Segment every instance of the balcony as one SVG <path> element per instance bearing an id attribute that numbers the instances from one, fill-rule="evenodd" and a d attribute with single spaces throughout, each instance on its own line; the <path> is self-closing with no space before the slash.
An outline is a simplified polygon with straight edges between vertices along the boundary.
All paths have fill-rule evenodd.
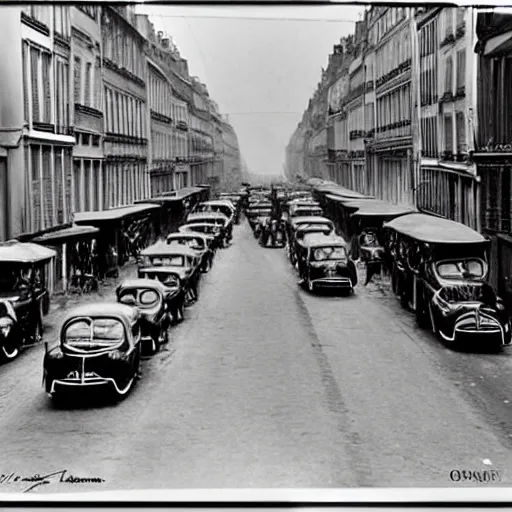
<path id="1" fill-rule="evenodd" d="M 439 103 L 445 103 L 453 101 L 455 98 L 452 92 L 447 90 L 439 100 Z"/>
<path id="2" fill-rule="evenodd" d="M 184 131 L 188 131 L 188 126 L 186 122 L 184 121 L 178 121 L 176 125 L 177 129 Z"/>
<path id="3" fill-rule="evenodd" d="M 456 39 L 454 34 L 450 32 L 440 44 L 440 46 L 441 48 L 450 44 L 454 43 Z"/>
<path id="4" fill-rule="evenodd" d="M 462 86 L 457 87 L 455 98 L 456 99 L 464 98 L 466 96 L 465 93 L 465 85 L 460 85 Z"/>
<path id="5" fill-rule="evenodd" d="M 411 132 L 410 128 L 411 122 L 410 120 L 402 120 L 382 126 L 377 128 L 377 136 L 376 138 L 380 140 L 385 139 L 392 138 L 405 137 L 410 136 Z"/>
<path id="6" fill-rule="evenodd" d="M 94 108 L 76 103 L 74 106 L 75 108 L 75 127 L 78 129 L 84 129 L 88 131 L 97 132 L 103 132 L 103 113 L 100 111 Z"/>
<path id="7" fill-rule="evenodd" d="M 402 63 L 397 67 L 393 69 L 384 75 L 377 79 L 376 83 L 376 87 L 379 87 L 400 75 L 406 71 L 411 67 L 411 59 L 408 59 Z"/>

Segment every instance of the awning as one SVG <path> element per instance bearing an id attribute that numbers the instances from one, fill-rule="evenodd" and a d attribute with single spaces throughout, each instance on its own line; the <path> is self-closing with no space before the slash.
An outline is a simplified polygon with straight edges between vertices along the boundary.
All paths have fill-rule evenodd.
<path id="1" fill-rule="evenodd" d="M 93 224 L 96 222 L 104 222 L 121 220 L 134 215 L 151 211 L 159 208 L 159 206 L 155 204 L 143 203 L 100 211 L 92 211 L 76 213 L 74 215 L 74 222 L 77 224 Z"/>
<path id="2" fill-rule="evenodd" d="M 82 225 L 83 226 L 74 225 L 72 226 L 61 229 L 38 236 L 32 239 L 32 242 L 42 244 L 55 245 L 68 242 L 73 239 L 83 237 L 92 237 L 95 233 L 100 232 L 98 228 L 92 226 Z"/>
<path id="3" fill-rule="evenodd" d="M 56 257 L 56 252 L 53 250 L 34 243 L 25 243 L 14 240 L 0 243 L 0 262 L 31 263 L 41 262 Z"/>
<path id="4" fill-rule="evenodd" d="M 506 32 L 492 37 L 485 42 L 484 51 L 484 56 L 490 58 L 512 53 L 512 31 L 508 31 Z"/>

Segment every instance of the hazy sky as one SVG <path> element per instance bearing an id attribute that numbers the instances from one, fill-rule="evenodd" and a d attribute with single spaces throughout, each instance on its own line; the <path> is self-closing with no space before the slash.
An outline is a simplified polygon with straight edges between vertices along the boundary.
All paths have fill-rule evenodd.
<path id="1" fill-rule="evenodd" d="M 285 147 L 320 79 L 322 67 L 326 67 L 333 46 L 340 38 L 354 32 L 354 24 L 364 12 L 363 6 L 261 6 L 255 7 L 233 6 L 148 6 L 139 6 L 137 12 L 149 14 L 157 32 L 161 30 L 171 36 L 182 56 L 188 60 L 190 74 L 197 76 L 207 85 L 211 97 L 217 102 L 222 113 L 227 114 L 238 135 L 241 151 L 251 172 L 268 174 L 280 173 L 284 162 Z"/>

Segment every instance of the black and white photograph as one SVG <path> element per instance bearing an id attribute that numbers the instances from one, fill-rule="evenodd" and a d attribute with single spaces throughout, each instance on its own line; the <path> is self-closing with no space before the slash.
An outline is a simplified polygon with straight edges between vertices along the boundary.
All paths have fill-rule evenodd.
<path id="1" fill-rule="evenodd" d="M 420 489 L 425 500 L 430 489 L 503 495 L 512 482 L 512 7 L 417 3 L 250 4 L 50 2 L 0 4 L 0 493 L 3 500 L 134 491 L 190 491 L 188 500 L 200 499 L 200 490 L 237 490 L 302 491 L 316 491 Z"/>

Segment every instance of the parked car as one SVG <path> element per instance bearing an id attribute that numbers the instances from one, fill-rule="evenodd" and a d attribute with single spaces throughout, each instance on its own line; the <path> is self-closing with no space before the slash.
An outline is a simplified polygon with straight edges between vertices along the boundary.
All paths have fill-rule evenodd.
<path id="1" fill-rule="evenodd" d="M 198 233 L 189 232 L 187 233 L 171 233 L 166 239 L 166 244 L 173 246 L 185 246 L 197 252 L 201 259 L 201 271 L 206 273 L 212 268 L 214 253 L 210 245 L 213 239 Z"/>
<path id="2" fill-rule="evenodd" d="M 384 243 L 385 239 L 383 229 L 384 223 L 404 215 L 415 212 L 415 208 L 402 205 L 397 205 L 384 201 L 372 199 L 363 199 L 344 204 L 344 208 L 350 212 L 352 240 L 351 245 L 352 258 L 360 258 L 366 268 L 366 275 L 365 286 L 369 283 L 374 275 L 381 273 L 383 267 L 389 267 L 389 259 L 385 250 Z"/>
<path id="3" fill-rule="evenodd" d="M 166 287 L 157 280 L 143 279 L 130 279 L 122 282 L 116 289 L 116 298 L 119 303 L 135 307 L 140 311 L 142 319 L 141 324 L 141 340 L 143 353 L 148 353 L 153 354 L 157 352 L 161 344 L 167 343 L 170 338 L 170 329 L 173 318 L 171 311 L 176 308 L 174 302 L 179 292 Z"/>
<path id="4" fill-rule="evenodd" d="M 326 226 L 334 230 L 334 226 L 331 220 L 325 217 L 321 216 L 302 216 L 300 217 L 288 218 L 285 223 L 286 234 L 288 243 L 289 245 L 293 244 L 295 237 L 295 231 L 301 226 L 314 226 Z"/>
<path id="5" fill-rule="evenodd" d="M 140 361 L 142 342 L 141 316 L 137 308 L 117 303 L 96 303 L 77 307 L 67 315 L 61 327 L 59 344 L 49 350 L 47 343 L 43 364 L 43 388 L 53 398 L 59 397 L 64 389 L 90 388 L 100 386 L 107 386 L 120 398 L 125 397 L 132 389 L 140 373 Z"/>
<path id="6" fill-rule="evenodd" d="M 252 230 L 255 235 L 255 237 L 259 237 L 260 223 L 260 219 L 271 216 L 272 210 L 272 205 L 269 201 L 261 202 L 250 204 L 246 211 L 246 216 L 248 220 L 250 226 Z"/>
<path id="7" fill-rule="evenodd" d="M 6 361 L 15 359 L 24 347 L 38 343 L 42 340 L 43 332 L 43 316 L 48 312 L 50 301 L 49 297 L 47 267 L 51 260 L 57 256 L 55 251 L 40 245 L 15 241 L 8 241 L 0 244 L 0 358 Z"/>
<path id="8" fill-rule="evenodd" d="M 317 233 L 317 234 L 330 235 L 335 234 L 334 226 L 330 223 L 305 223 L 297 225 L 295 229 L 292 232 L 292 237 L 287 245 L 287 255 L 293 265 L 297 264 L 297 244 L 304 240 L 307 235 Z"/>
<path id="9" fill-rule="evenodd" d="M 197 213 L 192 213 L 188 215 L 185 224 L 196 223 L 207 223 L 216 225 L 221 228 L 221 246 L 224 247 L 228 244 L 232 237 L 232 233 L 233 219 L 228 217 L 222 213 L 218 212 L 217 213 L 211 212 L 199 212 Z"/>
<path id="10" fill-rule="evenodd" d="M 222 245 L 223 237 L 221 226 L 213 224 L 201 222 L 192 222 L 183 225 L 179 227 L 178 231 L 183 234 L 188 233 L 199 234 L 205 237 L 208 241 L 211 249 L 215 255 L 216 251 Z"/>
<path id="11" fill-rule="evenodd" d="M 460 223 L 426 214 L 412 213 L 392 220 L 384 225 L 387 232 L 386 245 L 393 259 L 392 272 L 392 285 L 403 306 L 414 311 L 419 325 L 431 328 L 434 333 L 447 343 L 455 345 L 473 339 L 492 347 L 507 346 L 511 344 L 511 331 L 510 318 L 502 300 L 487 282 L 489 269 L 488 264 L 489 241 L 479 233 Z"/>
<path id="12" fill-rule="evenodd" d="M 182 289 L 189 303 L 198 299 L 198 286 L 201 273 L 200 271 L 201 259 L 195 250 L 185 247 L 172 247 L 164 242 L 157 242 L 141 252 L 140 256 L 138 272 L 138 277 L 143 278 L 156 279 L 163 283 L 167 287 L 174 288 L 178 287 Z"/>
<path id="13" fill-rule="evenodd" d="M 353 262 L 350 258 L 348 249 L 344 239 L 336 235 L 327 235 L 315 233 L 305 236 L 297 245 L 298 249 L 297 254 L 299 275 L 302 283 L 311 292 L 320 289 L 335 289 L 347 294 L 352 293 L 357 283 L 357 271 Z"/>

